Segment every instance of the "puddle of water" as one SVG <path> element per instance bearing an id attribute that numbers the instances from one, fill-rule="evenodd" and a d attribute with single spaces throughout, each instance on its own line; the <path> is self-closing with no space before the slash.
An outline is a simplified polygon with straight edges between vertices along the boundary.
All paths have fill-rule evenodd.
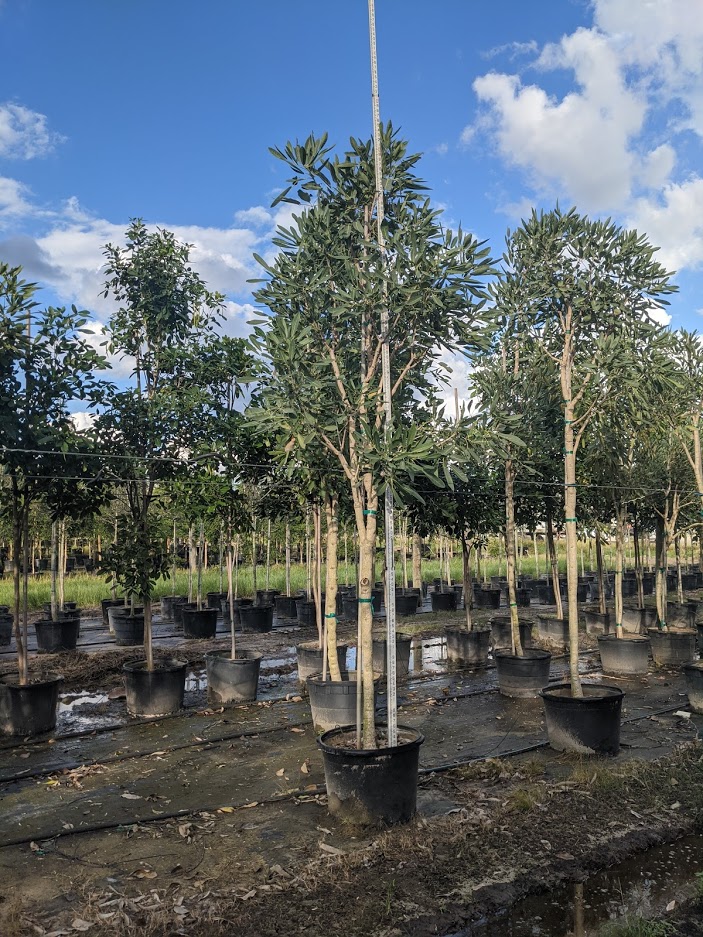
<path id="1" fill-rule="evenodd" d="M 624 918 L 647 917 L 662 914 L 673 899 L 678 904 L 696 889 L 696 875 L 703 867 L 703 835 L 693 834 L 669 845 L 655 848 L 591 877 L 583 884 L 565 886 L 521 901 L 503 914 L 477 924 L 450 937 L 596 937 L 600 928 L 607 922 Z"/>
<path id="2" fill-rule="evenodd" d="M 185 682 L 185 692 L 193 692 L 202 691 L 207 689 L 207 677 L 206 670 L 188 671 Z"/>
<path id="3" fill-rule="evenodd" d="M 429 639 L 412 638 L 409 663 L 409 672 L 414 673 L 426 672 L 443 673 L 447 671 L 448 667 L 446 638 Z M 347 670 L 354 670 L 356 666 L 356 646 L 349 648 L 347 652 Z"/>
<path id="4" fill-rule="evenodd" d="M 58 705 L 58 714 L 71 713 L 76 709 L 84 705 L 96 705 L 108 702 L 108 696 L 105 694 L 97 694 L 87 691 L 69 695 L 60 698 Z"/>

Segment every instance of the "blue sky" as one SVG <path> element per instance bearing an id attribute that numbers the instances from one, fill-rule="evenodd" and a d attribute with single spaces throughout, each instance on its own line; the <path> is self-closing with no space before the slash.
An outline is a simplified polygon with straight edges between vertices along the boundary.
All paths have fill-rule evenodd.
<path id="1" fill-rule="evenodd" d="M 99 297 L 103 243 L 119 240 L 132 216 L 170 228 L 195 245 L 194 262 L 210 286 L 229 297 L 227 331 L 244 335 L 251 310 L 247 278 L 256 274 L 251 251 L 266 253 L 276 222 L 288 220 L 288 209 L 271 212 L 268 206 L 284 179 L 285 169 L 266 148 L 327 130 L 337 144 L 372 133 L 366 0 L 258 0 L 147 0 L 0 0 L 0 259 L 23 264 L 28 277 L 42 282 L 46 301 L 75 302 L 104 322 L 110 305 Z M 420 167 L 447 219 L 489 240 L 496 255 L 502 251 L 505 232 L 532 208 L 575 205 L 585 213 L 611 216 L 648 233 L 682 289 L 671 305 L 672 326 L 703 326 L 703 0 L 496 0 L 489 4 L 459 0 L 376 0 L 382 118 L 401 127 L 413 150 L 426 153 Z"/>

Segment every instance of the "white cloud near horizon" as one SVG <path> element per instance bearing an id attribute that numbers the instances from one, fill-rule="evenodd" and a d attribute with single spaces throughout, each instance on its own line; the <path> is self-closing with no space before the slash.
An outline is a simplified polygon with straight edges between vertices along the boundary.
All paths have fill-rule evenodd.
<path id="1" fill-rule="evenodd" d="M 661 257 L 672 269 L 694 268 L 703 264 L 703 228 L 700 223 L 703 192 L 703 178 L 690 147 L 699 148 L 703 133 L 703 3 L 699 0 L 640 0 L 634 15 L 631 0 L 592 0 L 593 23 L 533 52 L 529 75 L 492 71 L 478 77 L 472 84 L 479 103 L 478 117 L 461 133 L 466 146 L 492 143 L 503 164 L 520 172 L 529 195 L 516 198 L 505 210 L 523 205 L 527 197 L 536 202 L 567 201 L 588 213 L 609 214 L 636 226 L 662 248 Z M 550 90 L 555 78 L 567 77 L 567 86 L 559 95 Z"/>

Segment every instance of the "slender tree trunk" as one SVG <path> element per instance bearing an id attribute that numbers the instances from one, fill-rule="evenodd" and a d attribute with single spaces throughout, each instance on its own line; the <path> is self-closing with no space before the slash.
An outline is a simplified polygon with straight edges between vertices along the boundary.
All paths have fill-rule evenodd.
<path id="1" fill-rule="evenodd" d="M 536 531 L 533 531 L 532 537 L 533 541 L 534 567 L 534 572 L 535 578 L 539 578 L 540 574 L 539 553 L 538 548 L 538 544 Z"/>
<path id="2" fill-rule="evenodd" d="M 59 520 L 59 559 L 58 582 L 58 609 L 63 612 L 65 601 L 65 581 L 67 557 L 67 549 L 66 528 L 65 519 Z"/>
<path id="3" fill-rule="evenodd" d="M 218 559 L 219 567 L 219 591 L 221 596 L 223 590 L 223 560 L 224 538 L 224 523 L 221 521 L 219 531 Z"/>
<path id="4" fill-rule="evenodd" d="M 271 520 L 268 518 L 266 553 L 266 571 L 265 575 L 266 589 L 270 589 L 270 574 L 271 542 Z"/>
<path id="5" fill-rule="evenodd" d="M 596 556 L 597 578 L 599 589 L 599 612 L 602 616 L 606 614 L 606 602 L 605 589 L 606 587 L 604 574 L 602 544 L 600 529 L 596 526 L 595 535 L 596 544 L 595 548 Z"/>
<path id="6" fill-rule="evenodd" d="M 172 555 L 172 596 L 176 596 L 177 559 L 177 534 L 176 521 L 174 517 L 173 524 Z"/>
<path id="7" fill-rule="evenodd" d="M 404 590 L 408 588 L 408 570 L 407 559 L 408 537 L 408 522 L 406 517 L 403 525 L 401 539 L 401 543 L 403 555 L 402 576 L 403 586 Z"/>
<path id="8" fill-rule="evenodd" d="M 413 587 L 419 588 L 422 598 L 422 562 L 421 558 L 422 554 L 422 539 L 419 533 L 413 530 L 412 541 L 412 575 Z"/>
<path id="9" fill-rule="evenodd" d="M 633 518 L 633 540 L 634 558 L 635 574 L 637 583 L 638 609 L 644 608 L 644 596 L 641 545 L 638 519 L 636 513 Z"/>
<path id="10" fill-rule="evenodd" d="M 199 612 L 202 607 L 202 603 L 203 593 L 202 589 L 203 581 L 203 567 L 205 543 L 204 530 L 204 523 L 202 517 L 199 521 L 199 530 L 197 556 L 197 608 Z"/>
<path id="11" fill-rule="evenodd" d="M 656 573 L 655 586 L 657 614 L 660 626 L 664 631 L 666 629 L 667 609 L 667 587 L 666 578 L 668 566 L 668 545 L 664 520 L 657 515 L 655 533 Z"/>
<path id="12" fill-rule="evenodd" d="M 325 627 L 327 638 L 327 658 L 331 680 L 340 682 L 341 676 L 337 654 L 337 625 L 336 604 L 338 588 L 338 543 L 339 535 L 338 502 L 335 496 L 325 495 L 325 509 L 327 533 L 326 554 L 325 622 Z"/>
<path id="13" fill-rule="evenodd" d="M 625 535 L 627 510 L 625 506 L 619 505 L 616 512 L 616 559 L 614 596 L 615 616 L 616 634 L 619 639 L 623 637 L 622 617 L 623 611 L 623 568 L 625 560 Z"/>
<path id="14" fill-rule="evenodd" d="M 285 580 L 286 596 L 290 597 L 291 593 L 291 543 L 290 524 L 287 519 L 285 527 Z"/>
<path id="15" fill-rule="evenodd" d="M 257 585 L 258 548 L 257 545 L 257 517 L 253 517 L 251 540 L 252 544 L 252 569 L 253 599 L 256 603 Z"/>
<path id="16" fill-rule="evenodd" d="M 58 621 L 57 586 L 58 545 L 58 521 L 53 521 L 51 525 L 51 617 L 52 621 Z"/>
<path id="17" fill-rule="evenodd" d="M 312 553 L 310 533 L 310 507 L 306 504 L 305 533 L 306 559 L 306 581 L 307 597 L 309 601 L 313 595 L 312 588 Z"/>
<path id="18" fill-rule="evenodd" d="M 512 653 L 520 657 L 524 656 L 519 631 L 519 621 L 517 609 L 515 555 L 515 524 L 514 487 L 515 473 L 514 464 L 511 459 L 506 459 L 504 467 L 505 491 L 505 530 L 506 566 L 511 627 Z"/>
<path id="19" fill-rule="evenodd" d="M 320 650 L 324 650 L 323 641 L 323 634 L 321 600 L 321 512 L 319 503 L 315 502 L 312 507 L 314 555 L 312 587 L 313 591 L 313 598 L 315 605 L 315 614 L 318 633 L 318 645 Z"/>
<path id="20" fill-rule="evenodd" d="M 195 557 L 194 536 L 193 525 L 191 524 L 188 531 L 188 602 L 193 603 L 193 589 L 195 569 Z"/>
<path id="21" fill-rule="evenodd" d="M 462 530 L 461 535 L 463 578 L 463 589 L 467 631 L 471 633 L 473 629 L 471 612 L 472 596 L 471 554 L 472 541 L 467 540 L 466 532 Z"/>
<path id="22" fill-rule="evenodd" d="M 551 513 L 548 508 L 546 519 L 546 537 L 548 558 L 551 569 L 552 585 L 555 597 L 556 609 L 556 617 L 563 621 L 563 607 L 562 603 L 559 578 L 558 561 L 555 545 L 553 525 Z"/>
<path id="23" fill-rule="evenodd" d="M 675 560 L 676 564 L 677 586 L 677 601 L 679 605 L 683 605 L 684 599 L 682 581 L 681 545 L 681 535 L 675 535 L 674 538 Z"/>
<path id="24" fill-rule="evenodd" d="M 21 582 L 20 559 L 22 552 L 22 518 L 21 509 L 18 503 L 19 497 L 15 490 L 13 494 L 12 511 L 12 542 L 13 564 L 13 606 L 14 628 L 18 662 L 19 684 L 26 685 L 28 681 L 28 671 L 27 648 L 21 622 Z M 15 484 L 13 479 L 13 489 Z"/>
<path id="25" fill-rule="evenodd" d="M 234 595 L 233 576 L 233 555 L 234 549 L 232 539 L 232 527 L 231 519 L 228 523 L 227 538 L 226 570 L 227 580 L 227 589 L 230 619 L 230 633 L 231 641 L 230 652 L 232 661 L 236 659 L 236 643 L 233 599 Z"/>

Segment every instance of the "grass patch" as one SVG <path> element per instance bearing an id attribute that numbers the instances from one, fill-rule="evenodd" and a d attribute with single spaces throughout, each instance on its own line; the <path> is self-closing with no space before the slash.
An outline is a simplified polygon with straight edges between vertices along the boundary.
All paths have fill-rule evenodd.
<path id="1" fill-rule="evenodd" d="M 605 923 L 597 932 L 598 937 L 669 937 L 678 933 L 673 925 L 665 921 L 651 920 L 629 916 L 620 920 Z"/>

